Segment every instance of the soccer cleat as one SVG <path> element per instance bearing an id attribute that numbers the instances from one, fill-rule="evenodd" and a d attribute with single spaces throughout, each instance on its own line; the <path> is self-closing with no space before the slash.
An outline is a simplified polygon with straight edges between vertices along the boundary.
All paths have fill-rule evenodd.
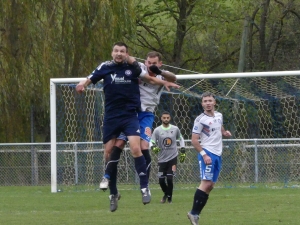
<path id="1" fill-rule="evenodd" d="M 150 203 L 151 199 L 151 193 L 149 189 L 147 188 L 143 188 L 141 189 L 142 197 L 142 201 L 144 205 Z"/>
<path id="2" fill-rule="evenodd" d="M 110 211 L 113 212 L 117 210 L 118 206 L 118 200 L 120 200 L 121 196 L 119 193 L 115 195 L 111 195 L 109 196 L 110 200 Z"/>
<path id="3" fill-rule="evenodd" d="M 101 182 L 100 183 L 99 188 L 104 191 L 106 191 L 108 189 L 109 181 L 107 178 L 103 177 Z"/>
<path id="4" fill-rule="evenodd" d="M 192 225 L 199 225 L 199 216 L 198 215 L 194 215 L 189 212 L 188 212 L 187 216 L 190 221 Z"/>
<path id="5" fill-rule="evenodd" d="M 167 198 L 167 197 L 168 196 L 164 195 L 161 200 L 160 202 L 163 203 L 165 203 Z"/>

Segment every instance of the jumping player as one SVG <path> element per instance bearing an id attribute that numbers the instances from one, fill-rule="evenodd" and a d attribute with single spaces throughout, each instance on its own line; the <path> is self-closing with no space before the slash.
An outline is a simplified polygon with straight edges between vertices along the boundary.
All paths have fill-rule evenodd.
<path id="1" fill-rule="evenodd" d="M 98 81 L 103 80 L 103 87 L 105 98 L 105 110 L 103 124 L 103 142 L 105 145 L 105 149 L 111 149 L 113 146 L 117 137 L 118 137 L 122 131 L 128 138 L 130 147 L 135 163 L 135 167 L 140 179 L 140 186 L 142 194 L 142 202 L 145 204 L 149 203 L 151 199 L 151 195 L 148 186 L 148 179 L 146 175 L 146 162 L 140 148 L 140 137 L 139 122 L 137 117 L 137 113 L 140 107 L 139 77 L 141 77 L 149 82 L 154 84 L 156 83 L 166 85 L 167 82 L 150 77 L 147 72 L 141 69 L 137 61 L 132 57 L 128 55 L 128 48 L 126 44 L 121 42 L 113 44 L 112 55 L 113 60 L 102 63 L 98 66 L 86 80 L 79 83 L 76 87 L 77 92 L 82 93 L 89 84 L 96 84 Z M 108 174 L 116 168 L 114 161 L 116 153 L 112 151 L 109 162 L 107 164 L 106 169 Z M 117 205 L 115 207 L 111 207 L 111 211 L 116 211 Z M 111 196 L 114 200 L 118 196 Z"/>

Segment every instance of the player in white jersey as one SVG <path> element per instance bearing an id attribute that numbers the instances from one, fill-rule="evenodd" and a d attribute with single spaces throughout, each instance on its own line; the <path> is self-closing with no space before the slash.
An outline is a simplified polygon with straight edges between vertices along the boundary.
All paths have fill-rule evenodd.
<path id="1" fill-rule="evenodd" d="M 163 112 L 161 117 L 162 125 L 154 129 L 151 140 L 150 144 L 151 148 L 158 156 L 158 163 L 159 169 L 158 173 L 159 181 L 160 186 L 164 194 L 163 198 L 161 199 L 161 203 L 165 203 L 167 199 L 169 204 L 172 202 L 173 188 L 173 177 L 176 171 L 177 159 L 178 153 L 177 144 L 177 140 L 180 140 L 180 162 L 183 162 L 185 158 L 185 143 L 183 138 L 178 127 L 170 124 L 171 117 L 169 112 Z"/>
<path id="2" fill-rule="evenodd" d="M 223 117 L 221 113 L 215 111 L 215 104 L 216 106 L 215 96 L 209 92 L 205 92 L 202 96 L 202 105 L 204 112 L 195 119 L 193 128 L 192 133 L 192 144 L 198 153 L 198 158 L 200 169 L 200 174 L 201 182 L 199 186 L 194 195 L 194 198 L 192 210 L 187 215 L 189 219 L 193 225 L 198 225 L 199 219 L 199 215 L 206 204 L 210 193 L 212 190 L 218 178 L 220 171 L 221 171 L 222 161 L 221 154 L 222 156 L 222 136 L 226 137 L 230 137 L 231 135 L 230 131 L 224 129 L 223 124 Z"/>

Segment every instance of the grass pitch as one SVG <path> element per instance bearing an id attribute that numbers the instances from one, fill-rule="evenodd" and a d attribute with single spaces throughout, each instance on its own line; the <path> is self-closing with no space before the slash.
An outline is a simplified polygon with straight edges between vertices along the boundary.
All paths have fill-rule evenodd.
<path id="1" fill-rule="evenodd" d="M 177 224 L 182 225 L 190 223 L 186 215 L 192 206 L 192 202 L 196 186 L 195 188 L 174 190 L 173 204 L 161 204 L 160 200 L 162 196 L 162 192 L 158 187 L 152 188 L 152 199 L 151 203 L 147 205 L 143 205 L 141 201 L 141 193 L 137 190 L 124 189 L 120 191 L 122 197 L 119 203 L 119 207 L 117 211 L 112 213 L 109 210 L 109 201 L 108 196 L 109 192 L 95 191 L 65 191 L 57 193 L 50 193 L 50 187 L 0 187 L 0 224 L 7 225 L 55 225 L 59 224 L 64 225 L 87 225 L 91 224 L 108 225 L 142 225 Z M 215 225 L 219 224 L 226 225 L 300 225 L 300 188 L 283 188 L 279 189 L 263 188 L 215 188 L 210 195 L 209 200 L 201 215 L 200 220 L 200 225 Z"/>

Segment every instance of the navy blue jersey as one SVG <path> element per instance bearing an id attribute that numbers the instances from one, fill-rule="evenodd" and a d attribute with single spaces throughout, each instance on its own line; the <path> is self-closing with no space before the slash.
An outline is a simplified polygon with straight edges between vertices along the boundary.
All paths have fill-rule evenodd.
<path id="1" fill-rule="evenodd" d="M 140 98 L 139 83 L 139 75 L 143 76 L 147 73 L 143 70 L 142 73 L 138 72 L 133 65 L 125 63 L 118 64 L 113 61 L 108 61 L 99 65 L 92 73 L 89 77 L 93 84 L 96 84 L 98 81 L 103 80 L 103 88 L 105 96 L 105 120 L 113 119 L 118 117 L 122 117 L 131 116 L 139 110 L 141 106 Z"/>

